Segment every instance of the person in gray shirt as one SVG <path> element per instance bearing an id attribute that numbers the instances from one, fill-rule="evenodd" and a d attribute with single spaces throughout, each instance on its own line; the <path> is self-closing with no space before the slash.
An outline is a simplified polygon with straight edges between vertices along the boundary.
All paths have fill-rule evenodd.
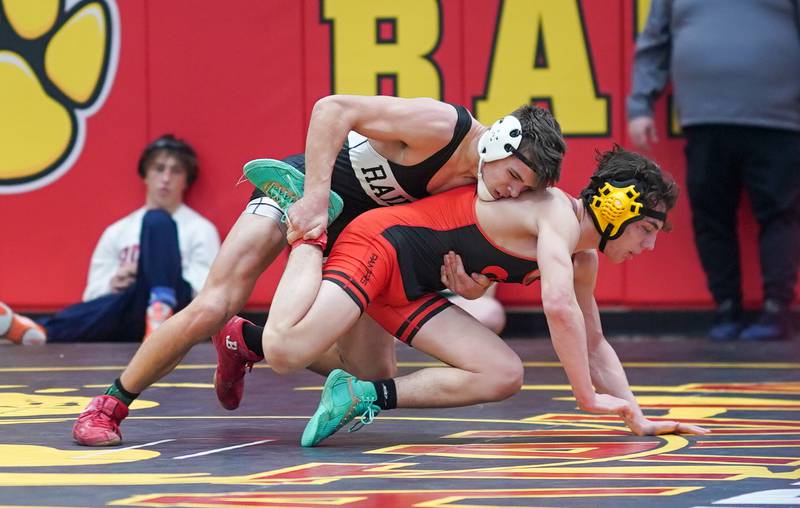
<path id="1" fill-rule="evenodd" d="M 634 62 L 632 90 L 627 102 L 629 136 L 637 147 L 645 150 L 658 139 L 653 117 L 653 104 L 671 78 L 681 128 L 686 137 L 687 183 L 696 245 L 717 310 L 715 322 L 708 335 L 713 340 L 771 340 L 792 338 L 792 329 L 789 308 L 794 300 L 800 254 L 800 14 L 797 0 L 653 0 L 645 29 L 637 40 Z M 739 201 L 743 186 L 747 192 L 760 227 L 759 248 L 764 297 L 763 309 L 757 321 L 746 327 L 742 319 L 741 271 L 736 221 Z"/>

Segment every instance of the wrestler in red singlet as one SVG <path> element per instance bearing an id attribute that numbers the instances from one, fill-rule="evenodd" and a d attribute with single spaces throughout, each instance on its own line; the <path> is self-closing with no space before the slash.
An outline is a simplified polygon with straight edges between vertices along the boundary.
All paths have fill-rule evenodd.
<path id="1" fill-rule="evenodd" d="M 482 273 L 496 280 L 529 284 L 538 277 L 538 265 L 534 259 L 522 257 L 503 250 L 488 239 L 478 225 L 475 210 L 476 193 L 474 185 L 458 188 L 418 201 L 413 207 L 404 205 L 371 210 L 360 215 L 345 228 L 336 242 L 323 268 L 323 278 L 340 286 L 358 306 L 395 337 L 409 344 L 422 324 L 452 303 L 437 293 L 444 288 L 440 278 L 440 259 L 451 250 L 460 253 L 467 273 Z"/>

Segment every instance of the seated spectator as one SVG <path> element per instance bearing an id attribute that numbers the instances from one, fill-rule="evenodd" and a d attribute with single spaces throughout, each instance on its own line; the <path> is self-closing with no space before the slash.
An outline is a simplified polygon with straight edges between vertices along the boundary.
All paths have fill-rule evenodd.
<path id="1" fill-rule="evenodd" d="M 144 206 L 109 226 L 103 233 L 92 255 L 83 302 L 68 307 L 54 315 L 36 322 L 27 317 L 15 313 L 0 301 L 0 337 L 21 345 L 35 345 L 50 342 L 141 341 L 175 312 L 185 306 L 203 285 L 220 245 L 218 232 L 213 224 L 183 203 L 185 192 L 197 178 L 198 171 L 196 154 L 192 147 L 171 135 L 164 135 L 147 146 L 139 157 L 138 172 L 144 183 L 146 194 Z"/>

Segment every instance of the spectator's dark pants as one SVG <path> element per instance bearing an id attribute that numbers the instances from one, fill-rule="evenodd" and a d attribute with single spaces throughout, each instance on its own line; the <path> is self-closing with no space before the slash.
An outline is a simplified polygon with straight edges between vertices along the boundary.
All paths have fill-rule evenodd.
<path id="1" fill-rule="evenodd" d="M 181 258 L 178 242 L 177 226 L 168 213 L 162 210 L 149 210 L 143 219 L 140 241 L 140 248 L 136 281 L 123 292 L 111 294 L 92 300 L 70 306 L 53 316 L 41 321 L 48 334 L 48 342 L 62 342 L 141 341 L 145 331 L 145 316 L 152 287 L 174 288 L 178 310 L 188 304 L 191 297 L 191 286 L 182 279 Z"/>
<path id="2" fill-rule="evenodd" d="M 746 188 L 756 218 L 760 226 L 759 241 L 760 262 L 765 297 L 785 306 L 793 301 L 800 254 L 800 132 L 756 127 L 728 125 L 703 125 L 685 127 L 688 189 L 696 244 L 711 293 L 718 304 L 728 299 L 741 303 L 741 272 L 737 231 L 737 213 L 742 187 Z"/>

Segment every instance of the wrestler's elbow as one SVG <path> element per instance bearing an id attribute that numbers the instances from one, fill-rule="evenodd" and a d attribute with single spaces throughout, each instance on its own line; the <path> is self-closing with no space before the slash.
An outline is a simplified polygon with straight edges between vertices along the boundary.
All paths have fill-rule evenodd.
<path id="1" fill-rule="evenodd" d="M 542 308 L 550 326 L 564 322 L 569 322 L 574 319 L 575 312 L 578 310 L 574 289 L 543 284 L 542 291 Z"/>
<path id="2" fill-rule="evenodd" d="M 346 108 L 345 97 L 340 95 L 330 95 L 321 98 L 316 101 L 312 109 L 311 118 L 314 122 L 328 121 L 335 118 L 339 118 Z"/>

